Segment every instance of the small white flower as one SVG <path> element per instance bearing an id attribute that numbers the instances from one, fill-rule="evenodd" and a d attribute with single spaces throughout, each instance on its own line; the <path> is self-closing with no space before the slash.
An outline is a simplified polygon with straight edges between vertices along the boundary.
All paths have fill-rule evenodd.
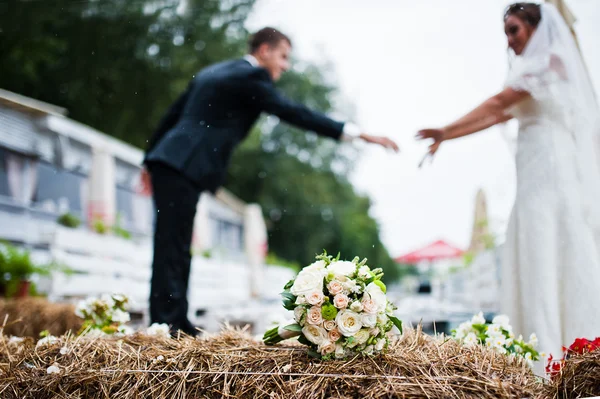
<path id="1" fill-rule="evenodd" d="M 509 323 L 509 317 L 506 315 L 498 315 L 493 318 L 492 323 L 500 325 L 502 328 L 508 331 L 511 331 L 512 329 Z"/>
<path id="2" fill-rule="evenodd" d="M 360 278 L 367 279 L 371 277 L 370 269 L 369 267 L 365 265 L 366 266 L 361 266 L 358 271 L 358 275 Z"/>
<path id="3" fill-rule="evenodd" d="M 534 333 L 532 333 L 529 338 L 529 345 L 530 345 L 535 348 L 536 348 L 539 342 L 536 334 Z"/>
<path id="4" fill-rule="evenodd" d="M 162 355 L 157 356 L 154 360 L 153 358 L 153 363 L 157 363 L 162 361 L 164 360 L 164 356 Z"/>
<path id="5" fill-rule="evenodd" d="M 60 354 L 62 355 L 66 355 L 69 351 L 68 347 L 65 346 L 60 349 Z"/>
<path id="6" fill-rule="evenodd" d="M 120 325 L 118 329 L 118 331 L 120 334 L 127 335 L 132 335 L 136 332 L 135 331 L 132 327 L 125 325 Z"/>
<path id="7" fill-rule="evenodd" d="M 47 374 L 59 374 L 61 370 L 57 363 L 54 363 L 54 364 L 48 367 L 47 370 Z"/>
<path id="8" fill-rule="evenodd" d="M 9 345 L 17 345 L 21 344 L 24 340 L 24 338 L 22 337 L 11 336 L 8 342 Z"/>
<path id="9" fill-rule="evenodd" d="M 382 351 L 384 349 L 386 342 L 386 340 L 384 339 L 380 339 L 376 342 L 375 347 L 375 349 L 378 351 Z"/>
<path id="10" fill-rule="evenodd" d="M 487 331 L 486 331 L 488 336 L 491 337 L 504 336 L 504 335 L 502 331 L 502 327 L 500 325 L 496 324 L 492 324 L 488 326 Z"/>
<path id="11" fill-rule="evenodd" d="M 116 309 L 113 313 L 111 319 L 112 317 L 112 322 L 113 321 L 120 324 L 129 322 L 130 320 L 130 314 L 119 309 Z"/>
<path id="12" fill-rule="evenodd" d="M 364 350 L 363 353 L 368 355 L 372 355 L 374 351 L 374 349 L 373 345 L 371 345 L 367 346 Z"/>
<path id="13" fill-rule="evenodd" d="M 471 332 L 464 338 L 464 342 L 463 340 L 465 346 L 470 347 L 475 345 L 478 343 L 478 339 L 476 334 L 472 332 Z"/>
<path id="14" fill-rule="evenodd" d="M 471 324 L 485 324 L 485 319 L 483 316 L 483 312 L 479 312 L 478 314 L 473 316 L 471 322 Z"/>
<path id="15" fill-rule="evenodd" d="M 50 335 L 49 335 L 46 337 L 42 338 L 37 342 L 36 347 L 38 347 L 46 345 L 51 345 L 56 343 L 57 341 L 58 343 L 58 338 L 54 336 Z"/>
<path id="16" fill-rule="evenodd" d="M 149 327 L 147 328 L 146 333 L 147 335 L 154 336 L 170 337 L 169 331 L 169 327 L 168 325 L 164 323 L 160 324 L 156 323 L 154 323 Z"/>

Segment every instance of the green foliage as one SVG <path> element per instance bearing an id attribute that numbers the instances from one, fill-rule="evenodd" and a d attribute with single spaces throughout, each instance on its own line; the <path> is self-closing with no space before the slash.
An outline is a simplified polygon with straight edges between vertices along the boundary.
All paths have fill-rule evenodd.
<path id="1" fill-rule="evenodd" d="M 76 228 L 80 226 L 81 222 L 81 220 L 76 216 L 70 213 L 66 213 L 62 215 L 57 219 L 57 223 L 63 226 L 71 228 Z"/>

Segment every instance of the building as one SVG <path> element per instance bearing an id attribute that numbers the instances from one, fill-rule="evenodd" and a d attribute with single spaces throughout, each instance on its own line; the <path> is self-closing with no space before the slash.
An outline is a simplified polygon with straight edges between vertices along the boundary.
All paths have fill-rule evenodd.
<path id="1" fill-rule="evenodd" d="M 75 257 L 88 250 L 87 259 L 120 262 L 114 268 L 140 268 L 139 273 L 127 281 L 122 273 L 102 277 L 103 287 L 117 286 L 132 290 L 129 294 L 146 302 L 148 294 L 152 245 L 153 211 L 151 197 L 141 189 L 140 176 L 143 154 L 141 150 L 67 117 L 65 109 L 0 89 L 0 239 L 29 247 L 46 254 L 68 253 L 63 260 L 79 270 L 77 276 L 48 285 L 49 296 L 57 300 L 74 299 L 94 293 L 101 278 L 83 266 L 88 261 Z M 223 188 L 215 196 L 204 192 L 199 200 L 194 232 L 190 315 L 200 321 L 220 305 L 233 309 L 241 309 L 251 301 L 271 301 L 290 276 L 289 270 L 272 270 L 264 265 L 267 246 L 267 235 L 261 209 L 257 204 L 247 204 Z M 67 230 L 57 223 L 58 218 L 66 214 L 75 216 L 82 221 L 80 228 Z M 228 300 L 213 304 L 211 294 L 226 291 Z M 99 234 L 103 227 L 122 234 Z M 221 309 L 217 311 L 224 318 L 227 314 Z M 142 312 L 148 303 L 142 303 L 140 307 Z M 273 281 L 268 285 L 260 283 L 265 281 Z M 73 246 L 80 241 L 80 247 Z"/>

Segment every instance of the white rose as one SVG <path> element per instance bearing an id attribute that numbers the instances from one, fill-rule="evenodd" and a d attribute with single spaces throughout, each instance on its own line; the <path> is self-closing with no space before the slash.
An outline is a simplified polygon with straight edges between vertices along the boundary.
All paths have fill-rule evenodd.
<path id="1" fill-rule="evenodd" d="M 343 335 L 347 337 L 354 336 L 362 327 L 362 325 L 359 314 L 346 309 L 339 312 L 336 318 L 336 322 L 339 330 Z"/>
<path id="2" fill-rule="evenodd" d="M 321 345 L 322 342 L 326 340 L 328 335 L 325 329 L 319 326 L 309 324 L 305 326 L 302 330 L 303 334 L 307 340 L 317 345 Z"/>
<path id="3" fill-rule="evenodd" d="M 370 329 L 370 335 L 374 336 L 378 336 L 380 333 L 381 332 L 379 328 L 377 327 Z"/>
<path id="4" fill-rule="evenodd" d="M 320 306 L 323 302 L 324 300 L 324 296 L 322 292 L 323 291 L 315 291 L 311 293 L 306 297 L 306 300 L 309 304 L 314 305 Z"/>
<path id="5" fill-rule="evenodd" d="M 334 261 L 327 268 L 328 272 L 332 273 L 337 276 L 350 276 L 355 273 L 356 269 L 356 265 L 352 262 L 346 261 Z"/>
<path id="6" fill-rule="evenodd" d="M 377 323 L 377 315 L 375 314 L 363 313 L 361 316 L 361 321 L 363 325 L 364 326 L 370 328 L 375 327 Z"/>
<path id="7" fill-rule="evenodd" d="M 354 301 L 350 306 L 349 309 L 355 312 L 360 312 L 364 309 L 363 308 L 362 304 L 358 301 Z"/>
<path id="8" fill-rule="evenodd" d="M 358 345 L 362 345 L 366 343 L 369 339 L 370 338 L 370 334 L 368 329 L 360 329 L 354 336 L 355 339 Z"/>
<path id="9" fill-rule="evenodd" d="M 297 297 L 295 303 L 296 305 L 300 305 L 307 304 L 306 298 L 302 295 L 301 295 Z"/>
<path id="10" fill-rule="evenodd" d="M 313 292 L 318 291 L 322 291 L 323 285 L 323 274 L 317 270 L 308 271 L 302 270 L 298 275 L 291 288 L 290 291 L 293 295 L 298 296 L 304 296 L 308 295 Z"/>
<path id="11" fill-rule="evenodd" d="M 320 325 L 323 321 L 321 311 L 321 307 L 313 306 L 308 310 L 307 317 L 307 323 L 314 325 Z"/>
<path id="12" fill-rule="evenodd" d="M 384 312 L 386 308 L 387 304 L 387 300 L 386 296 L 383 292 L 379 286 L 374 283 L 369 283 L 365 289 L 365 296 L 370 296 L 372 300 L 376 303 L 377 307 L 377 312 Z"/>
<path id="13" fill-rule="evenodd" d="M 337 327 L 335 321 L 333 320 L 326 320 L 323 322 L 323 326 L 326 330 L 330 331 L 336 328 Z"/>
<path id="14" fill-rule="evenodd" d="M 343 294 L 339 294 L 334 297 L 333 302 L 334 306 L 339 309 L 344 309 L 348 306 L 349 302 L 349 299 L 347 295 Z"/>
<path id="15" fill-rule="evenodd" d="M 302 319 L 306 314 L 306 310 L 304 307 L 300 306 L 294 309 L 294 317 L 295 321 L 299 324 L 301 323 Z"/>
<path id="16" fill-rule="evenodd" d="M 333 343 L 327 340 L 325 340 L 319 345 L 318 350 L 322 355 L 327 355 L 335 352 L 336 348 L 336 347 L 335 343 Z"/>
<path id="17" fill-rule="evenodd" d="M 318 260 L 310 265 L 303 268 L 302 270 L 305 271 L 319 271 L 324 274 L 326 267 L 325 262 L 322 260 Z"/>
<path id="18" fill-rule="evenodd" d="M 365 265 L 366 266 L 361 266 L 358 271 L 358 275 L 360 278 L 367 279 L 371 277 L 370 269 L 369 267 Z"/>

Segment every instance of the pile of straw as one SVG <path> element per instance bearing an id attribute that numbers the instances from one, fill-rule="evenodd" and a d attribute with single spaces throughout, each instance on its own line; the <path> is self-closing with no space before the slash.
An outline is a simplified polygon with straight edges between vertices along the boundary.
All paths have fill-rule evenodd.
<path id="1" fill-rule="evenodd" d="M 42 331 L 47 330 L 53 335 L 59 336 L 69 332 L 75 333 L 81 328 L 83 320 L 75 315 L 75 306 L 68 304 L 52 303 L 43 298 L 35 297 L 12 299 L 0 300 L 0 326 L 4 335 L 11 335 L 25 337 L 33 337 L 37 338 Z"/>
<path id="2" fill-rule="evenodd" d="M 36 347 L 32 339 L 18 344 L 10 343 L 6 336 L 0 341 L 0 397 L 7 399 L 29 397 L 38 398 L 259 398 L 408 398 L 534 398 L 543 388 L 526 364 L 482 347 L 462 348 L 455 342 L 431 338 L 415 330 L 408 331 L 394 343 L 386 354 L 373 358 L 359 357 L 342 361 L 320 361 L 308 357 L 304 346 L 290 344 L 267 347 L 241 330 L 224 329 L 219 335 L 194 339 L 186 336 L 174 339 L 136 335 L 124 338 L 87 338 L 61 337 L 56 344 Z"/>
<path id="3" fill-rule="evenodd" d="M 593 352 L 571 356 L 565 363 L 560 373 L 552 380 L 548 387 L 547 394 L 547 398 L 560 399 L 570 399 L 596 397 L 600 396 L 600 349 Z"/>

